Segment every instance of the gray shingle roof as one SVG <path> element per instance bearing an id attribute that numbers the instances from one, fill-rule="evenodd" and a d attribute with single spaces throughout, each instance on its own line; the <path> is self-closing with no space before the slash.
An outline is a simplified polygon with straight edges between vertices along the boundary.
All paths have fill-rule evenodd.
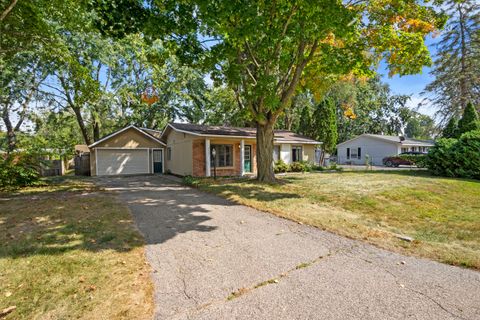
<path id="1" fill-rule="evenodd" d="M 432 140 L 422 140 L 409 138 L 405 137 L 405 140 L 402 141 L 399 136 L 380 135 L 378 134 L 366 134 L 363 136 L 370 136 L 388 141 L 399 143 L 406 145 L 434 145 L 434 141 Z"/>
<path id="2" fill-rule="evenodd" d="M 169 123 L 175 129 L 188 132 L 199 135 L 212 136 L 226 136 L 252 138 L 256 138 L 256 128 L 246 127 L 247 128 L 220 126 L 212 126 L 182 123 Z M 320 144 L 321 142 L 316 141 L 305 136 L 285 130 L 275 130 L 274 137 L 275 142 L 282 143 L 295 143 L 316 144 Z"/>

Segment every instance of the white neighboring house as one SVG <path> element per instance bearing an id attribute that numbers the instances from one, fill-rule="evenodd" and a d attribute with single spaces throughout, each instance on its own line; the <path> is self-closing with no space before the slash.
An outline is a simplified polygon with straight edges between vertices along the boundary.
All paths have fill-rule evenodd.
<path id="1" fill-rule="evenodd" d="M 366 165 L 366 156 L 369 155 L 370 163 L 374 165 L 383 165 L 382 161 L 385 157 L 397 155 L 406 152 L 427 152 L 430 147 L 434 146 L 434 142 L 430 140 L 421 140 L 406 138 L 398 136 L 392 136 L 372 134 L 363 134 L 337 145 L 337 164 L 349 164 Z"/>

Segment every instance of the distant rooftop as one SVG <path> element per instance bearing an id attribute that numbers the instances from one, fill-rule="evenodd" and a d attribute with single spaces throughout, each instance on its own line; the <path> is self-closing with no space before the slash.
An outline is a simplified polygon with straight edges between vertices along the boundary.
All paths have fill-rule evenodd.
<path id="1" fill-rule="evenodd" d="M 398 143 L 402 145 L 417 146 L 434 146 L 434 141 L 432 140 L 422 140 L 405 137 L 403 137 L 403 141 L 400 136 L 383 135 L 379 134 L 363 134 L 339 144 L 340 145 L 354 140 L 359 138 L 360 137 L 369 137 L 382 140 L 385 141 L 394 143 Z"/>

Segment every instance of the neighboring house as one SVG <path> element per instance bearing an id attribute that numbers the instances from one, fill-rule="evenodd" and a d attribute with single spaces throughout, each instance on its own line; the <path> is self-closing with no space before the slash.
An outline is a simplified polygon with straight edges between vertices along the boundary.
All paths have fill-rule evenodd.
<path id="1" fill-rule="evenodd" d="M 420 140 L 407 138 L 396 136 L 392 136 L 372 134 L 363 134 L 350 140 L 344 142 L 337 145 L 337 162 L 340 164 L 366 164 L 366 155 L 368 155 L 372 165 L 383 165 L 382 160 L 386 157 L 400 154 L 406 152 L 412 151 L 417 152 L 427 152 L 430 147 L 434 146 L 434 142 L 430 140 Z"/>
<path id="2" fill-rule="evenodd" d="M 92 175 L 107 175 L 152 173 L 167 172 L 183 176 L 189 175 L 198 176 L 213 176 L 215 166 L 218 176 L 239 176 L 256 173 L 256 128 L 240 128 L 198 125 L 181 123 L 170 123 L 161 134 L 157 131 L 130 126 L 108 136 L 91 145 L 91 169 Z M 281 159 L 287 163 L 302 161 L 315 162 L 315 149 L 319 142 L 288 131 L 275 131 L 274 140 L 274 161 Z M 215 164 L 212 155 L 212 149 L 216 151 Z"/>

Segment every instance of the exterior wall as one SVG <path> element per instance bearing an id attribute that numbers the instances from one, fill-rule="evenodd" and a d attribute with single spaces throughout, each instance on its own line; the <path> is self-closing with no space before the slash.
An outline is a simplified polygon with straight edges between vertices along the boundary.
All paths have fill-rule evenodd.
<path id="1" fill-rule="evenodd" d="M 337 147 L 337 160 L 339 164 L 345 164 L 349 163 L 353 164 L 364 165 L 365 163 L 365 157 L 368 153 L 373 165 L 383 165 L 382 160 L 385 157 L 399 154 L 399 147 L 400 143 L 395 143 L 383 141 L 382 140 L 369 137 L 359 137 L 359 138 L 341 145 Z M 361 147 L 361 155 L 360 159 L 347 159 L 347 148 L 351 149 Z"/>
<path id="2" fill-rule="evenodd" d="M 171 173 L 184 176 L 189 175 L 193 175 L 193 163 L 195 162 L 194 155 L 194 151 L 192 148 L 192 146 L 195 136 L 179 132 L 173 130 L 168 134 L 167 141 L 167 146 L 165 149 L 165 164 L 166 172 L 171 172 Z M 171 148 L 171 160 L 168 160 L 168 148 Z"/>
<path id="3" fill-rule="evenodd" d="M 96 157 L 97 155 L 96 148 L 122 148 L 129 149 L 144 148 L 159 149 L 163 149 L 163 145 L 153 140 L 134 129 L 131 128 L 121 133 L 100 143 L 90 150 L 90 167 L 92 176 L 96 176 Z M 152 150 L 150 150 L 149 155 L 149 173 L 152 173 L 153 171 L 151 167 L 151 158 Z"/>
<path id="4" fill-rule="evenodd" d="M 226 139 L 210 138 L 210 145 L 221 144 L 228 144 L 233 146 L 233 165 L 230 167 L 216 168 L 216 172 L 217 176 L 237 176 L 241 174 L 240 147 L 240 139 Z M 192 175 L 201 177 L 205 175 L 206 170 L 205 161 L 205 137 L 194 139 L 192 144 L 193 164 L 193 168 Z M 256 163 L 256 143 L 252 140 L 245 140 L 245 145 L 251 145 L 252 174 L 256 174 L 257 170 Z M 214 176 L 214 169 L 211 165 L 211 176 Z"/>
<path id="5" fill-rule="evenodd" d="M 315 145 L 302 145 L 302 149 L 303 153 L 302 157 L 304 161 L 312 163 L 316 162 L 315 161 Z"/>
<path id="6" fill-rule="evenodd" d="M 102 142 L 95 146 L 95 148 L 100 147 L 128 148 L 164 148 L 159 143 L 153 140 L 134 129 L 131 128 L 113 137 Z"/>
<path id="7" fill-rule="evenodd" d="M 302 148 L 302 157 L 303 161 L 314 163 L 315 161 L 315 145 L 305 144 L 280 144 L 280 159 L 281 159 L 287 164 L 293 163 L 292 162 L 292 147 L 297 146 L 301 146 Z"/>

